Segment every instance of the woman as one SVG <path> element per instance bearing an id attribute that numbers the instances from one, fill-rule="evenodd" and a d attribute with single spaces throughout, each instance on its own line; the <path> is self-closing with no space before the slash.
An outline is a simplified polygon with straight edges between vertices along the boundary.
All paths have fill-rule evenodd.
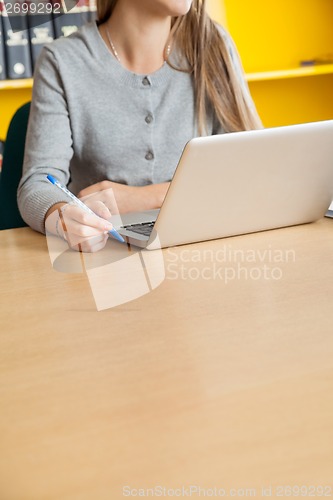
<path id="1" fill-rule="evenodd" d="M 66 39 L 60 39 L 44 48 L 35 71 L 33 98 L 27 137 L 23 175 L 18 192 L 18 202 L 22 216 L 31 227 L 43 233 L 46 229 L 70 240 L 71 246 L 86 251 L 96 251 L 104 247 L 111 224 L 106 220 L 116 208 L 120 213 L 157 208 L 161 206 L 181 153 L 188 140 L 199 135 L 209 135 L 258 128 L 261 124 L 250 96 L 235 49 L 228 35 L 210 19 L 205 11 L 205 0 L 97 0 L 98 22 L 88 24 Z M 86 213 L 79 208 L 68 204 L 69 199 L 46 181 L 46 174 L 51 174 L 89 205 L 102 219 Z M 106 201 L 105 193 L 111 192 L 115 202 Z"/>

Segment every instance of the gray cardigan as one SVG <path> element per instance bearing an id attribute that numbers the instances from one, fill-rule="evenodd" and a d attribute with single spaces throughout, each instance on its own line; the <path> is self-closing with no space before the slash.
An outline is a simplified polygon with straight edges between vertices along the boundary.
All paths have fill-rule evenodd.
<path id="1" fill-rule="evenodd" d="M 37 231 L 44 232 L 44 219 L 47 211 L 53 204 L 67 200 L 65 195 L 47 182 L 46 176 L 49 172 L 76 194 L 85 187 L 105 179 L 136 186 L 170 181 L 173 175 L 185 144 L 198 133 L 195 121 L 195 110 L 193 80 L 190 74 L 178 71 L 165 64 L 152 75 L 137 75 L 124 68 L 111 53 L 100 35 L 96 23 L 92 22 L 84 26 L 70 37 L 59 39 L 44 48 L 35 69 L 33 95 L 26 142 L 23 174 L 18 191 L 18 204 L 23 219 Z M 243 74 L 230 39 L 225 33 L 239 76 L 245 84 Z M 208 134 L 224 133 L 211 117 L 208 124 Z"/>

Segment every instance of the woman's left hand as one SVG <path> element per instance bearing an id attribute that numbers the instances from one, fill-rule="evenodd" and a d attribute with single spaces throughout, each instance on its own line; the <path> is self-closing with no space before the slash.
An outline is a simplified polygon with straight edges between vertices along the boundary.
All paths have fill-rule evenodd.
<path id="1" fill-rule="evenodd" d="M 109 209 L 112 214 L 135 212 L 160 208 L 163 202 L 170 183 L 153 184 L 145 186 L 130 186 L 106 180 L 92 185 L 79 192 L 78 197 L 84 201 L 88 197 L 92 196 L 105 204 Z"/>

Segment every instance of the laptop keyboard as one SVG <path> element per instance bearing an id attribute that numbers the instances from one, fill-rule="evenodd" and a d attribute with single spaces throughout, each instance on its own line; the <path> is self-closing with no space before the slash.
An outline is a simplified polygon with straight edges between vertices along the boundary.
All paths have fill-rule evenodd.
<path id="1" fill-rule="evenodd" d="M 143 223 L 128 225 L 122 226 L 123 229 L 126 229 L 145 236 L 150 236 L 151 233 L 153 229 L 155 222 L 145 222 L 147 223 Z"/>

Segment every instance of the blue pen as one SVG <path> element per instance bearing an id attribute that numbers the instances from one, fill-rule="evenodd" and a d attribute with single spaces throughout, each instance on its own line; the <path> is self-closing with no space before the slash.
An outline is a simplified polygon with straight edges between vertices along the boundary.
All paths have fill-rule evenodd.
<path id="1" fill-rule="evenodd" d="M 75 204 L 80 207 L 85 211 L 97 217 L 99 217 L 98 215 L 94 213 L 91 209 L 80 200 L 72 193 L 65 187 L 59 183 L 57 179 L 50 175 L 47 175 L 47 178 L 50 182 L 61 190 L 72 199 Z M 114 238 L 123 243 L 125 243 L 124 239 L 115 229 L 111 229 L 109 232 Z"/>

